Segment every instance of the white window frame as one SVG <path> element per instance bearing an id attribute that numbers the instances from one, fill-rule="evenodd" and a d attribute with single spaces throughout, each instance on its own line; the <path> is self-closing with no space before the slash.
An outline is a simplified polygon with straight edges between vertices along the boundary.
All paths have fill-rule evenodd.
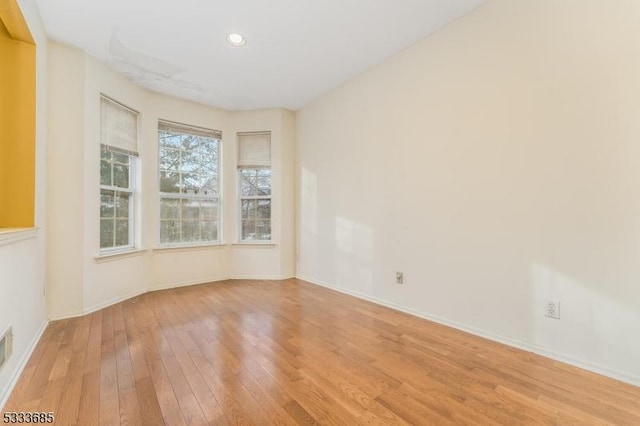
<path id="1" fill-rule="evenodd" d="M 104 218 L 100 212 L 100 225 L 105 220 L 113 219 L 114 225 L 114 234 L 113 232 L 114 245 L 109 247 L 100 247 L 100 254 L 108 254 L 132 250 L 136 249 L 135 235 L 136 219 L 136 192 L 135 188 L 137 164 L 138 156 L 133 153 L 106 145 L 101 144 L 101 162 L 102 160 L 102 150 L 108 150 L 111 154 L 111 158 L 110 162 L 112 170 L 111 172 L 112 180 L 114 175 L 113 168 L 114 166 L 113 153 L 129 156 L 129 164 L 117 163 L 128 167 L 128 176 L 129 178 L 128 187 L 120 187 L 113 185 L 106 185 L 100 184 L 100 197 L 103 191 L 110 191 L 114 193 L 114 198 L 119 193 L 124 193 L 128 194 L 129 204 L 128 209 L 129 215 L 128 220 L 129 224 L 128 229 L 128 245 L 115 246 L 117 221 L 123 219 L 116 216 L 116 207 L 114 206 L 113 218 Z"/>
<path id="2" fill-rule="evenodd" d="M 138 129 L 138 118 L 139 112 L 101 93 L 100 98 L 101 106 L 100 123 L 101 129 L 99 155 L 100 172 L 99 181 L 99 191 L 100 198 L 98 214 L 99 218 L 98 241 L 99 255 L 108 255 L 136 250 L 138 246 L 137 236 L 138 216 L 138 178 L 139 160 L 137 151 Z M 116 215 L 116 208 L 114 204 L 113 218 L 103 218 L 102 213 L 102 191 L 112 191 L 115 197 L 119 193 L 129 194 L 128 219 L 128 245 L 115 246 L 116 238 L 116 227 L 118 219 Z M 125 155 L 129 157 L 129 164 L 119 163 L 121 165 L 128 166 L 128 184 L 127 188 L 114 185 L 114 154 Z M 113 246 L 101 247 L 102 237 L 102 221 L 110 219 L 114 220 Z M 105 149 L 111 153 L 111 158 L 109 162 L 111 166 L 111 185 L 102 185 L 102 153 Z M 105 115 L 105 111 L 116 112 L 115 127 L 110 127 L 103 121 L 110 115 Z M 135 123 L 127 128 L 126 121 L 117 121 L 122 119 L 123 113 L 135 116 Z M 103 104 L 110 104 L 116 110 L 103 110 Z M 117 126 L 125 123 L 124 130 Z"/>
<path id="3" fill-rule="evenodd" d="M 237 228 L 238 242 L 244 244 L 273 244 L 273 192 L 273 169 L 271 165 L 271 158 L 269 158 L 269 165 L 255 166 L 257 165 L 246 165 L 238 164 L 236 174 L 237 186 Z M 270 229 L 270 239 L 247 239 L 243 238 L 243 200 L 270 200 L 270 206 L 269 223 Z M 270 181 L 269 195 L 243 195 L 242 190 L 242 172 L 245 170 L 271 170 Z M 263 135 L 268 135 L 270 147 L 269 148 L 271 152 L 271 131 L 264 131 L 262 132 L 242 132 L 238 133 L 238 149 L 239 151 L 242 136 Z M 238 159 L 239 163 L 242 160 Z"/>
<path id="4" fill-rule="evenodd" d="M 158 244 L 160 248 L 185 247 L 211 246 L 220 245 L 222 240 L 222 213 L 223 209 L 222 202 L 222 179 L 223 175 L 221 166 L 222 164 L 222 133 L 217 130 L 210 129 L 164 120 L 158 120 L 158 127 L 158 209 Z M 162 170 L 160 166 L 162 151 L 160 136 L 161 126 L 169 127 L 177 133 L 186 134 L 193 134 L 202 136 L 208 133 L 212 136 L 206 136 L 218 141 L 217 166 L 218 173 L 217 180 L 218 184 L 217 195 L 197 194 L 179 193 L 162 192 L 161 189 Z M 162 242 L 162 224 L 163 220 L 161 210 L 162 199 L 191 200 L 198 201 L 216 201 L 217 207 L 217 238 L 213 240 L 203 240 L 189 241 L 167 242 Z M 179 217 L 175 220 L 180 223 L 180 235 L 182 235 L 182 210 L 180 207 L 179 212 Z M 185 172 L 178 170 L 181 175 Z"/>

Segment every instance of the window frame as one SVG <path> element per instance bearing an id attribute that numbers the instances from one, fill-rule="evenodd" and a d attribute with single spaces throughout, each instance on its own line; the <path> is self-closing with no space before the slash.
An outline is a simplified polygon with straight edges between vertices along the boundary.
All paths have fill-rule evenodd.
<path id="1" fill-rule="evenodd" d="M 157 202 L 158 209 L 157 246 L 161 249 L 184 248 L 222 245 L 223 231 L 222 221 L 223 203 L 222 189 L 223 185 L 222 161 L 223 141 L 221 131 L 160 119 L 157 124 L 158 138 L 157 183 L 158 181 Z M 167 170 L 161 169 L 162 149 L 160 134 L 163 126 L 172 128 L 177 134 L 207 137 L 217 141 L 217 187 L 213 191 L 213 195 L 183 193 L 181 188 L 179 193 L 162 192 L 162 172 Z M 182 241 L 183 232 L 182 227 L 182 200 L 190 200 L 199 202 L 206 201 L 215 202 L 216 206 L 215 224 L 217 228 L 216 239 L 208 240 Z M 173 220 L 180 223 L 180 241 L 174 242 L 162 242 L 162 229 L 163 221 L 169 220 L 162 217 L 162 199 L 169 199 L 180 200 L 178 211 L 179 217 Z M 186 172 L 179 168 L 178 172 L 180 176 Z M 198 221 L 203 222 L 202 211 Z M 184 150 L 180 147 L 180 157 Z M 202 133 L 211 133 L 209 136 Z M 203 231 L 200 227 L 200 236 Z"/>
<path id="2" fill-rule="evenodd" d="M 128 245 L 115 246 L 117 236 L 115 231 L 117 227 L 117 221 L 123 219 L 117 217 L 117 208 L 114 204 L 112 217 L 102 217 L 102 199 L 100 202 L 100 212 L 99 216 L 100 224 L 100 234 L 102 231 L 102 221 L 110 219 L 114 221 L 114 234 L 113 232 L 114 245 L 109 247 L 100 247 L 100 254 L 110 254 L 133 250 L 137 249 L 136 238 L 136 216 L 137 202 L 136 198 L 137 166 L 137 155 L 105 144 L 101 144 L 100 151 L 100 162 L 102 162 L 102 151 L 107 150 L 111 155 L 110 166 L 111 164 L 111 185 L 106 185 L 102 184 L 102 176 L 100 176 L 100 198 L 104 190 L 113 192 L 114 202 L 118 193 L 124 193 L 128 194 L 129 201 L 128 210 Z M 115 174 L 113 170 L 114 166 L 114 153 L 127 156 L 129 160 L 129 164 L 118 162 L 117 164 L 127 167 L 128 183 L 127 187 L 114 186 Z M 99 245 L 102 241 L 100 235 L 100 240 Z"/>
<path id="3" fill-rule="evenodd" d="M 238 166 L 237 171 L 238 213 L 238 242 L 244 244 L 273 244 L 273 238 L 273 171 L 272 167 L 242 167 Z M 270 239 L 243 239 L 243 200 L 269 200 L 269 215 Z M 269 195 L 248 195 L 246 196 L 242 194 L 242 172 L 246 170 L 270 170 L 270 176 Z M 256 176 L 257 179 L 260 176 Z"/>
<path id="4" fill-rule="evenodd" d="M 138 206 L 139 202 L 139 159 L 137 151 L 137 145 L 139 137 L 139 112 L 106 95 L 100 93 L 100 138 L 98 163 L 100 168 L 99 175 L 99 194 L 100 200 L 98 206 L 98 256 L 107 256 L 135 251 L 139 248 L 138 232 L 139 220 Z M 131 122 L 135 136 L 130 139 L 131 143 L 125 148 L 121 146 L 122 140 L 117 138 L 115 140 L 107 136 L 109 127 L 104 121 L 103 102 L 110 104 L 135 117 L 135 123 Z M 116 198 L 119 192 L 128 194 L 128 232 L 126 245 L 115 245 L 117 238 L 117 215 Z M 128 164 L 117 161 L 117 165 L 126 166 L 128 178 L 127 187 L 116 186 L 115 182 L 114 155 L 128 156 Z M 114 223 L 113 234 L 113 246 L 102 247 L 102 226 L 103 220 L 113 219 Z M 102 211 L 102 197 L 103 191 L 112 191 L 114 204 L 112 217 L 103 217 Z M 111 181 L 109 185 L 103 185 L 102 180 L 102 170 L 103 154 L 105 150 L 110 153 L 109 163 L 111 168 L 110 177 Z"/>
<path id="5" fill-rule="evenodd" d="M 272 162 L 272 133 L 270 130 L 263 131 L 237 132 L 236 188 L 237 194 L 236 200 L 237 204 L 236 212 L 237 224 L 236 229 L 237 237 L 236 241 L 240 244 L 270 245 L 274 244 L 273 229 L 274 196 L 273 183 L 274 176 Z M 269 239 L 244 238 L 243 229 L 243 200 L 269 200 Z M 258 188 L 259 174 L 261 170 L 269 170 L 269 182 L 268 195 L 243 195 L 243 172 L 251 170 L 256 171 L 256 185 Z M 254 137 L 266 137 L 268 140 L 267 151 L 268 149 L 268 156 L 264 155 L 264 149 L 256 148 Z M 248 146 L 242 146 L 243 140 L 245 140 Z M 256 210 L 259 209 L 258 203 L 256 203 Z M 257 223 L 258 219 L 252 219 Z M 250 148 L 253 144 L 254 150 Z"/>

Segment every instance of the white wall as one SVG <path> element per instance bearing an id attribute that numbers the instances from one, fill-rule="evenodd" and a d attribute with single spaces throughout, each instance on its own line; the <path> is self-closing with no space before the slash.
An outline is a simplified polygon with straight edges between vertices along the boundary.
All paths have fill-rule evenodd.
<path id="1" fill-rule="evenodd" d="M 297 113 L 299 277 L 362 296 L 640 384 L 640 175 L 638 171 L 640 122 L 640 4 L 636 1 L 494 1 L 311 103 Z M 548 299 L 561 301 L 561 320 L 543 317 L 543 302 Z M 394 270 L 404 271 L 405 285 L 394 284 Z"/>
<path id="2" fill-rule="evenodd" d="M 4 333 L 11 325 L 13 332 L 13 354 L 0 370 L 0 412 L 9 396 L 9 391 L 17 379 L 42 331 L 46 323 L 45 294 L 45 232 L 46 204 L 45 191 L 46 187 L 47 103 L 47 39 L 35 3 L 24 0 L 20 0 L 19 5 L 37 46 L 36 51 L 36 176 L 35 229 L 10 242 L 6 234 L 4 240 L 0 235 L 0 333 Z"/>
<path id="3" fill-rule="evenodd" d="M 86 313 L 149 290 L 235 278 L 277 278 L 294 276 L 294 223 L 289 219 L 294 209 L 292 179 L 293 135 L 292 112 L 277 109 L 243 112 L 230 112 L 149 92 L 143 89 L 77 49 L 51 42 L 49 71 L 50 105 L 50 176 L 49 201 L 51 213 L 49 217 L 49 316 L 54 319 Z M 223 134 L 222 151 L 222 187 L 222 245 L 192 248 L 159 249 L 159 235 L 157 120 L 162 119 L 221 130 Z M 99 250 L 99 161 L 100 96 L 101 92 L 140 112 L 139 119 L 139 148 L 141 171 L 139 246 L 142 251 L 123 258 L 97 258 Z M 232 245 L 237 242 L 236 185 L 236 132 L 272 130 L 274 173 L 274 226 L 278 234 L 274 246 L 244 246 Z M 287 216 L 287 223 L 282 223 L 280 218 Z"/>

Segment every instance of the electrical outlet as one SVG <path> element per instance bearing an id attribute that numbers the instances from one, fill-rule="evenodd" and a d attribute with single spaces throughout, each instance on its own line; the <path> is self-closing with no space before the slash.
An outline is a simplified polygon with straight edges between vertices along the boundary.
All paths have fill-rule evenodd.
<path id="1" fill-rule="evenodd" d="M 560 319 L 560 302 L 558 301 L 548 300 L 550 301 L 546 301 L 544 309 L 544 314 L 547 318 L 548 317 L 556 319 Z"/>
<path id="2" fill-rule="evenodd" d="M 399 284 L 403 284 L 403 272 L 397 272 L 396 270 L 396 283 Z"/>

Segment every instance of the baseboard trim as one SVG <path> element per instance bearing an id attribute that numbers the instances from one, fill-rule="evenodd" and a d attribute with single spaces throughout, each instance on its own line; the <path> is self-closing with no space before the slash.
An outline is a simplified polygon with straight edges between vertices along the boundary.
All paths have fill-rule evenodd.
<path id="1" fill-rule="evenodd" d="M 18 381 L 42 336 L 50 321 L 45 320 L 40 327 L 21 359 L 16 370 L 12 376 L 7 387 L 1 395 L 0 393 L 0 411 L 1 413 Z"/>
<path id="2" fill-rule="evenodd" d="M 230 279 L 229 277 L 212 277 L 214 278 L 201 279 L 156 286 L 143 289 L 139 289 L 122 296 L 116 297 L 85 309 L 79 312 L 78 311 L 70 313 L 53 315 L 49 317 L 49 321 L 54 321 L 79 317 L 90 314 L 113 305 L 146 293 L 194 285 L 198 285 L 222 281 Z"/>
<path id="3" fill-rule="evenodd" d="M 149 292 L 158 291 L 189 286 L 198 285 L 223 281 L 231 279 L 227 276 L 218 276 L 216 277 L 201 279 L 183 281 L 176 283 L 167 284 L 155 286 L 149 288 L 144 292 Z"/>
<path id="4" fill-rule="evenodd" d="M 149 292 L 164 290 L 195 285 L 199 285 L 233 279 L 275 280 L 283 280 L 295 278 L 294 275 L 279 276 L 265 275 L 235 275 L 233 276 L 218 276 L 193 280 L 183 281 L 174 283 L 152 286 L 134 291 L 118 297 L 113 298 L 107 301 L 86 308 L 81 311 L 77 311 L 64 314 L 49 315 L 49 321 L 54 321 L 84 316 L 113 305 Z"/>
<path id="5" fill-rule="evenodd" d="M 539 346 L 502 336 L 468 325 L 429 314 L 425 312 L 404 307 L 389 301 L 370 296 L 366 294 L 353 291 L 324 282 L 307 277 L 298 275 L 297 279 L 346 294 L 383 306 L 421 318 L 454 328 L 461 331 L 480 337 L 533 353 L 601 375 L 636 386 L 640 386 L 640 376 L 635 375 L 613 369 L 587 361 L 550 350 Z"/>
<path id="6" fill-rule="evenodd" d="M 123 296 L 113 298 L 105 302 L 100 303 L 90 307 L 83 310 L 81 316 L 87 315 L 107 307 L 121 302 L 128 299 L 135 297 L 147 292 L 147 289 L 139 289 L 129 293 Z"/>
<path id="7" fill-rule="evenodd" d="M 76 311 L 68 313 L 51 315 L 48 316 L 48 320 L 51 322 L 56 321 L 68 319 L 84 316 L 85 315 L 84 311 Z"/>
<path id="8" fill-rule="evenodd" d="M 288 276 L 282 276 L 260 275 L 234 275 L 229 279 L 235 279 L 258 280 L 284 280 L 294 278 L 296 277 L 292 275 Z"/>

